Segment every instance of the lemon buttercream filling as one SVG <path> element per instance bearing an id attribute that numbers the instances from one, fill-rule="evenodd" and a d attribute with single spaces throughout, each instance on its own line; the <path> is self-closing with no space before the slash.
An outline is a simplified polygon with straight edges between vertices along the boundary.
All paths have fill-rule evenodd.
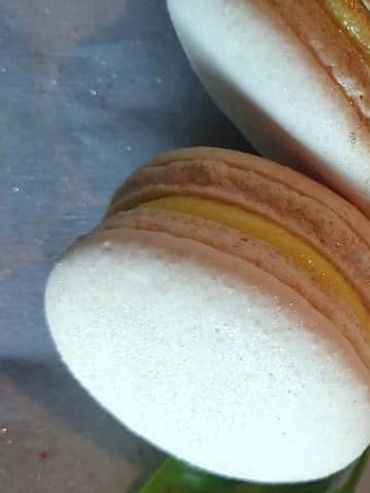
<path id="1" fill-rule="evenodd" d="M 347 36 L 356 47 L 362 54 L 367 63 L 370 63 L 370 15 L 367 8 L 361 0 L 323 0 L 320 2 L 328 14 L 335 23 Z"/>

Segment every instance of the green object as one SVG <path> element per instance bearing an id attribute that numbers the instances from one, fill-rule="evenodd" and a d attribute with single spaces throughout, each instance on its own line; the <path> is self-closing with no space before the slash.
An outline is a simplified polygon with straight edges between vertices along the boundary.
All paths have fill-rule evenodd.
<path id="1" fill-rule="evenodd" d="M 321 480 L 308 483 L 302 483 L 283 485 L 271 485 L 252 483 L 246 483 L 227 479 L 203 472 L 173 459 L 167 459 L 162 465 L 154 474 L 145 486 L 141 489 L 139 493 L 354 493 L 358 484 L 369 455 L 369 451 L 367 451 L 351 470 L 349 474 L 340 473 L 336 475 Z"/>

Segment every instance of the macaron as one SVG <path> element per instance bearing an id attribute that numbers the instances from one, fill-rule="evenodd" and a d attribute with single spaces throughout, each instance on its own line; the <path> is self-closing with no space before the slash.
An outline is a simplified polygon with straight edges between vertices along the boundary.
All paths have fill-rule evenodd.
<path id="1" fill-rule="evenodd" d="M 194 69 L 214 100 L 262 155 L 288 165 L 299 167 L 338 191 L 361 209 L 366 215 L 370 215 L 370 36 L 369 1 L 323 0 L 300 0 L 167 0 L 169 12 L 179 38 Z"/>
<path id="2" fill-rule="evenodd" d="M 163 451 L 201 469 L 227 477 L 267 483 L 289 483 L 316 480 L 342 470 L 360 456 L 370 442 L 370 222 L 358 209 L 330 190 L 295 171 L 262 158 L 235 151 L 213 148 L 189 148 L 166 153 L 137 170 L 115 193 L 103 221 L 92 232 L 77 240 L 56 265 L 49 276 L 45 297 L 46 314 L 50 330 L 62 358 L 76 378 L 99 403 L 128 428 Z"/>

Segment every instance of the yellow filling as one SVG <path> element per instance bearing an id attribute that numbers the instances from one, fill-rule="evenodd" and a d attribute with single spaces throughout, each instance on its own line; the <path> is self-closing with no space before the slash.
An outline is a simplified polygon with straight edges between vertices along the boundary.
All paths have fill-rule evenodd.
<path id="1" fill-rule="evenodd" d="M 337 269 L 335 265 L 323 256 L 304 240 L 273 221 L 257 213 L 244 210 L 238 207 L 213 200 L 196 197 L 184 196 L 171 196 L 153 200 L 140 206 L 171 211 L 187 214 L 228 226 L 256 239 L 266 242 L 277 251 L 294 261 L 299 267 L 310 273 L 311 277 L 319 282 L 340 300 L 348 305 L 362 326 L 368 330 L 370 326 L 368 310 L 363 303 L 361 298 L 352 286 Z"/>
<path id="2" fill-rule="evenodd" d="M 334 22 L 344 31 L 354 44 L 361 52 L 368 63 L 370 63 L 370 15 L 367 9 L 361 0 L 321 0 L 321 3 Z"/>

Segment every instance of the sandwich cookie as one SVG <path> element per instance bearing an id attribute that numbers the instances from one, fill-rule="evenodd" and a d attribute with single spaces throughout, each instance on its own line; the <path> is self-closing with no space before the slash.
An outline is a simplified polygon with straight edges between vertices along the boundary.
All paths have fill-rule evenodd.
<path id="1" fill-rule="evenodd" d="M 162 450 L 197 467 L 226 477 L 269 483 L 287 483 L 321 479 L 346 467 L 364 451 L 370 442 L 370 255 L 370 224 L 363 214 L 336 194 L 295 171 L 255 156 L 216 148 L 194 148 L 169 152 L 136 171 L 115 193 L 102 224 L 71 247 L 51 272 L 45 296 L 46 313 L 51 332 L 64 362 L 87 391 L 123 424 Z"/>

